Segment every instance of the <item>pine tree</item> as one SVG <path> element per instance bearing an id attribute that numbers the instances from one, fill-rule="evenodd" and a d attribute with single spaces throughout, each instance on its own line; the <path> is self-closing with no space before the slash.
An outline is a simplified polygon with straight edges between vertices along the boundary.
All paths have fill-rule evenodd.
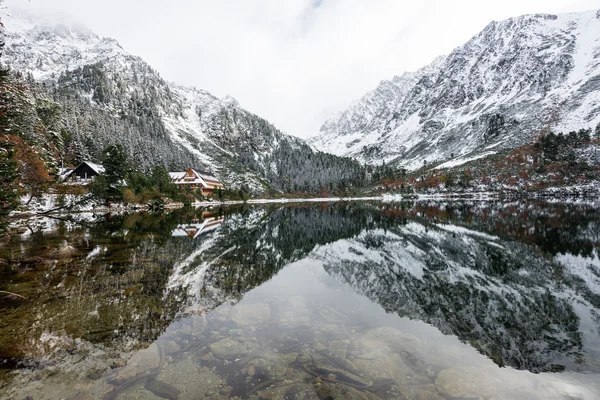
<path id="1" fill-rule="evenodd" d="M 123 184 L 129 170 L 127 156 L 123 147 L 121 144 L 107 146 L 104 151 L 103 163 L 105 170 L 104 176 L 106 181 L 106 201 L 121 201 L 123 198 Z"/>
<path id="2" fill-rule="evenodd" d="M 152 183 L 162 194 L 172 198 L 177 193 L 178 189 L 171 179 L 165 167 L 161 165 L 153 168 L 152 173 Z"/>

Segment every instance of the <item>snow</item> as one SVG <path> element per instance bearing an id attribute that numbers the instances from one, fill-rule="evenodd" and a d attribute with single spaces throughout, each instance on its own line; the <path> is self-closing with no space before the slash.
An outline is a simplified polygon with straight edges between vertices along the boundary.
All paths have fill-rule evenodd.
<path id="1" fill-rule="evenodd" d="M 84 162 L 84 163 L 91 167 L 95 172 L 99 174 L 103 174 L 105 172 L 105 168 L 102 165 L 87 161 Z"/>
<path id="2" fill-rule="evenodd" d="M 103 246 L 96 246 L 86 257 L 87 260 L 93 259 L 94 258 L 103 252 L 107 250 L 107 248 Z"/>
<path id="3" fill-rule="evenodd" d="M 326 264 L 333 262 L 345 264 L 348 263 L 371 265 L 376 265 L 382 268 L 391 268 L 396 274 L 400 273 L 399 265 L 402 270 L 410 274 L 419 280 L 423 279 L 426 266 L 420 259 L 423 259 L 424 253 L 423 251 L 410 244 L 405 247 L 399 247 L 394 245 L 401 239 L 397 236 L 380 229 L 370 231 L 365 231 L 356 237 L 351 239 L 343 239 L 324 246 L 317 247 L 308 257 L 317 259 Z M 384 243 L 382 247 L 378 248 L 371 248 L 363 242 L 369 236 L 385 236 L 391 240 Z M 370 279 L 378 279 L 375 275 Z"/>
<path id="4" fill-rule="evenodd" d="M 22 71 L 32 73 L 35 79 L 44 80 L 54 76 L 58 77 L 62 72 L 73 69 L 105 59 L 116 58 L 127 54 L 114 40 L 101 38 L 90 31 L 74 22 L 64 15 L 35 14 L 31 11 L 11 7 L 3 21 L 6 28 L 6 54 L 5 61 L 9 66 L 13 66 Z M 27 52 L 21 51 L 27 48 Z"/>
<path id="5" fill-rule="evenodd" d="M 342 156 L 351 156 L 369 164 L 396 163 L 412 171 L 423 166 L 423 159 L 430 163 L 442 161 L 442 168 L 451 168 L 494 153 L 490 149 L 498 151 L 513 148 L 530 141 L 552 120 L 552 129 L 565 131 L 593 128 L 600 122 L 600 91 L 595 80 L 600 74 L 600 19 L 593 11 L 554 16 L 542 15 L 528 15 L 493 23 L 447 57 L 442 58 L 416 73 L 408 73 L 381 84 L 345 110 L 333 116 L 323 124 L 320 134 L 310 139 L 312 145 L 323 151 Z M 501 114 L 505 119 L 504 132 L 488 138 L 488 117 Z"/>
<path id="6" fill-rule="evenodd" d="M 218 219 L 214 218 L 206 218 L 202 223 L 190 224 L 180 224 L 172 231 L 171 236 L 176 237 L 190 237 L 194 239 L 206 233 L 211 232 L 217 229 L 224 219 L 222 218 Z"/>
<path id="7" fill-rule="evenodd" d="M 79 95 L 90 100 L 91 106 L 100 108 L 118 117 L 123 105 L 129 103 L 138 91 L 147 90 L 140 85 L 151 85 L 157 94 L 156 111 L 162 120 L 171 141 L 168 145 L 182 154 L 188 153 L 198 161 L 197 166 L 209 172 L 207 179 L 217 178 L 233 189 L 245 184 L 254 192 L 264 191 L 263 170 L 269 169 L 270 165 L 263 165 L 265 158 L 273 153 L 284 142 L 294 149 L 305 145 L 303 140 L 284 134 L 271 125 L 264 131 L 258 131 L 254 123 L 259 117 L 241 108 L 236 100 L 230 96 L 220 99 L 206 91 L 166 81 L 140 58 L 124 50 L 115 40 L 103 38 L 69 21 L 60 24 L 61 18 L 49 18 L 27 11 L 21 12 L 11 8 L 3 20 L 6 25 L 6 46 L 2 61 L 20 72 L 29 73 L 38 81 L 54 83 L 66 72 L 94 64 L 100 65 L 108 80 L 118 86 L 129 82 L 118 97 L 101 104 L 94 102 L 93 90 L 78 89 Z M 242 134 L 252 136 L 251 149 L 259 167 L 248 169 L 240 155 L 236 144 Z M 170 164 L 174 160 L 163 160 Z"/>
<path id="8" fill-rule="evenodd" d="M 482 238 L 489 240 L 500 240 L 497 236 L 490 235 L 480 232 L 475 231 L 462 227 L 454 225 L 440 224 L 436 224 L 436 226 L 446 231 L 459 233 Z"/>
<path id="9" fill-rule="evenodd" d="M 490 151 L 478 155 L 466 158 L 458 159 L 449 161 L 442 164 L 436 167 L 440 169 L 451 168 L 470 162 L 479 159 L 484 158 L 490 155 L 495 154 L 496 154 L 496 152 Z"/>
<path id="10" fill-rule="evenodd" d="M 596 294 L 600 295 L 600 260 L 595 252 L 592 257 L 584 257 L 579 255 L 567 254 L 560 254 L 554 257 L 556 262 L 564 266 L 567 272 L 575 276 L 581 277 L 592 291 Z"/>
<path id="11" fill-rule="evenodd" d="M 182 179 L 186 173 L 187 172 L 169 172 L 169 177 L 173 180 L 175 180 Z"/>
<path id="12" fill-rule="evenodd" d="M 380 197 L 330 197 L 326 198 L 292 198 L 270 199 L 251 199 L 246 202 L 252 204 L 258 204 L 281 203 L 292 203 L 315 202 L 329 202 L 352 201 L 367 201 L 380 200 Z"/>

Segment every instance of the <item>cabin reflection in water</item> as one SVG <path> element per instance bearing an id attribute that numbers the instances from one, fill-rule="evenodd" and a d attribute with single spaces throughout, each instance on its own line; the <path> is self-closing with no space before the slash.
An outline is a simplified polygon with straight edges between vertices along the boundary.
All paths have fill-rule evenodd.
<path id="1" fill-rule="evenodd" d="M 205 233 L 213 231 L 224 221 L 224 216 L 215 216 L 212 213 L 204 212 L 201 220 L 197 219 L 192 220 L 190 223 L 178 225 L 172 232 L 172 237 L 180 237 L 187 236 L 192 239 L 194 239 Z"/>

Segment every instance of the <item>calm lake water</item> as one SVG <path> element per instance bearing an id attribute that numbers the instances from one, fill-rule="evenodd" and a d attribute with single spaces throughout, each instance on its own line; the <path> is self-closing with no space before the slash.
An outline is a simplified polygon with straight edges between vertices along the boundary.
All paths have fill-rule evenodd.
<path id="1" fill-rule="evenodd" d="M 253 206 L 182 210 L 161 214 L 91 216 L 77 215 L 64 219 L 40 219 L 23 222 L 22 234 L 0 246 L 0 290 L 24 295 L 27 300 L 0 293 L 0 397 L 4 399 L 398 399 L 416 400 L 499 399 L 600 399 L 600 207 L 586 204 L 511 203 L 491 202 L 452 203 L 420 202 L 416 203 L 351 203 Z"/>

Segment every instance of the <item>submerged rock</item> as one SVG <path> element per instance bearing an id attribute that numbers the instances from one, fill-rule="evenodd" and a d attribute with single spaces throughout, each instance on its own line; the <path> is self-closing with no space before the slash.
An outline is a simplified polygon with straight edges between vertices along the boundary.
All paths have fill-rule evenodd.
<path id="1" fill-rule="evenodd" d="M 365 393 L 350 387 L 342 385 L 336 384 L 323 383 L 317 388 L 316 392 L 319 399 L 336 400 L 370 400 L 369 396 Z"/>
<path id="2" fill-rule="evenodd" d="M 446 400 L 440 396 L 436 393 L 428 390 L 418 390 L 415 395 L 415 400 Z"/>
<path id="3" fill-rule="evenodd" d="M 153 343 L 148 348 L 141 350 L 134 354 L 128 364 L 115 372 L 115 374 L 109 379 L 110 383 L 117 385 L 121 385 L 135 378 L 141 377 L 145 375 L 147 376 L 153 373 L 156 373 L 161 363 L 161 352 L 157 344 Z"/>
<path id="4" fill-rule="evenodd" d="M 223 384 L 221 378 L 207 368 L 202 368 L 190 360 L 184 359 L 182 361 L 169 365 L 163 369 L 156 379 L 175 388 L 180 391 L 177 400 L 218 399 L 224 398 L 219 392 Z"/>
<path id="5" fill-rule="evenodd" d="M 236 341 L 226 338 L 210 345 L 210 349 L 213 354 L 221 358 L 225 359 L 229 359 L 236 358 L 246 353 L 246 348 L 240 343 Z"/>
<path id="6" fill-rule="evenodd" d="M 322 351 L 328 348 L 327 347 L 321 343 L 317 341 L 318 342 L 314 342 L 313 346 L 312 346 L 314 350 L 321 351 Z"/>
<path id="7" fill-rule="evenodd" d="M 174 341 L 170 341 L 166 344 L 165 351 L 166 349 L 166 354 L 171 354 L 179 352 L 181 350 L 181 346 L 174 342 Z"/>
<path id="8" fill-rule="evenodd" d="M 401 385 L 406 385 L 414 374 L 411 368 L 406 365 L 399 354 L 394 354 L 388 355 L 384 353 L 373 353 L 373 355 L 369 354 L 366 358 L 357 358 L 352 360 L 353 365 L 370 380 L 377 381 L 382 379 L 387 380 L 392 380 Z"/>
<path id="9" fill-rule="evenodd" d="M 117 385 L 123 384 L 132 379 L 136 377 L 137 373 L 137 368 L 133 365 L 128 365 L 116 372 L 116 374 L 110 379 L 110 383 Z"/>
<path id="10" fill-rule="evenodd" d="M 177 400 L 181 391 L 172 385 L 161 381 L 154 378 L 151 378 L 146 381 L 145 388 L 157 396 L 171 400 Z"/>
<path id="11" fill-rule="evenodd" d="M 328 351 L 330 355 L 340 360 L 345 360 L 347 355 L 348 342 L 343 340 L 335 340 L 330 342 L 329 341 Z"/>
<path id="12" fill-rule="evenodd" d="M 329 365 L 327 358 L 316 355 L 313 357 L 309 352 L 303 352 L 297 355 L 296 360 L 306 372 L 323 380 L 333 383 L 341 383 L 356 387 L 366 388 L 370 386 L 370 384 L 367 380 L 353 372 Z"/>
<path id="13" fill-rule="evenodd" d="M 160 351 L 158 346 L 155 342 L 147 348 L 136 353 L 131 359 L 130 364 L 133 364 L 144 369 L 148 370 L 157 368 L 159 366 L 161 359 Z"/>

